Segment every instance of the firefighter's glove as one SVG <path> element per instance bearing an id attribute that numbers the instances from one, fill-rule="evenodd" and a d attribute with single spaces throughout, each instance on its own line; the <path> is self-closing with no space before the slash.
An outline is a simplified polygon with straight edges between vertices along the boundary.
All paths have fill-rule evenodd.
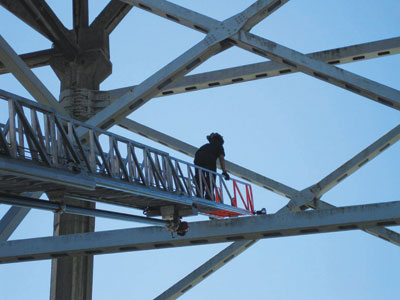
<path id="1" fill-rule="evenodd" d="M 222 172 L 222 176 L 223 175 L 225 180 L 230 180 L 230 175 L 226 172 Z"/>

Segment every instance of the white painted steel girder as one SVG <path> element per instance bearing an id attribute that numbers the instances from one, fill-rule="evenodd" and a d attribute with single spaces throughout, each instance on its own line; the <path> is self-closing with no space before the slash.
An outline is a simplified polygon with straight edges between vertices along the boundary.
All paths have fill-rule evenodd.
<path id="1" fill-rule="evenodd" d="M 172 238 L 170 232 L 160 227 L 150 227 L 116 230 L 92 233 L 88 233 L 10 241 L 0 243 L 0 263 L 6 263 L 56 258 L 69 256 L 113 253 L 117 252 L 166 248 L 243 240 L 247 240 L 340 231 L 379 226 L 396 225 L 400 224 L 400 201 L 390 202 L 311 211 L 307 211 L 275 215 L 268 215 L 197 222 L 190 223 L 188 232 L 184 237 L 178 236 Z"/>
<path id="2" fill-rule="evenodd" d="M 36 76 L 25 63 L 3 38 L 0 34 L 0 60 L 5 66 L 18 80 L 35 99 L 40 103 L 48 106 L 53 108 L 60 114 L 67 116 L 68 114 L 67 112 L 44 85 Z"/>
<path id="3" fill-rule="evenodd" d="M 239 46 L 275 61 L 285 64 L 291 68 L 302 72 L 316 78 L 335 85 L 395 109 L 400 110 L 400 91 L 397 90 L 342 69 L 311 58 L 305 55 L 276 43 L 247 32 L 241 31 L 236 38 Z"/>
<path id="4" fill-rule="evenodd" d="M 263 62 L 208 72 L 185 76 L 170 85 L 167 89 L 160 92 L 154 97 L 159 97 L 195 91 L 205 89 L 255 80 L 295 73 L 298 72 L 281 63 L 272 61 Z M 398 54 L 400 53 L 400 38 L 392 38 L 383 40 L 344 47 L 316 52 L 307 54 L 310 58 L 334 65 L 356 62 L 369 59 L 378 58 L 384 56 Z M 130 90 L 133 90 L 136 86 L 116 89 L 106 92 L 111 101 L 114 101 Z"/>
<path id="5" fill-rule="evenodd" d="M 217 22 L 210 32 L 208 32 L 205 38 L 183 54 L 137 86 L 134 91 L 130 91 L 86 122 L 89 124 L 104 129 L 109 128 L 120 121 L 134 110 L 141 106 L 171 84 L 177 79 L 183 76 L 191 71 L 212 56 L 225 49 L 220 43 L 238 32 L 249 22 L 253 24 L 256 20 L 260 21 L 274 11 L 279 5 L 275 5 L 276 0 L 267 0 L 258 2 L 257 6 L 251 6 L 241 13 L 222 22 Z M 82 129 L 77 131 L 80 136 L 88 133 L 86 129 Z M 270 11 L 267 10 L 273 5 L 275 7 Z M 150 1 L 156 4 L 161 1 Z"/>

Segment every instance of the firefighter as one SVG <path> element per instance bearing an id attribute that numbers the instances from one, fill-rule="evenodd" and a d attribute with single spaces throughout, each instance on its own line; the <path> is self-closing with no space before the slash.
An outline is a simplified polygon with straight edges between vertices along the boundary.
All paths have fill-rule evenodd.
<path id="1" fill-rule="evenodd" d="M 218 158 L 223 172 L 222 174 L 226 180 L 230 180 L 230 177 L 226 170 L 225 165 L 225 160 L 224 158 L 225 154 L 223 146 L 224 142 L 223 138 L 220 134 L 216 133 L 212 133 L 207 136 L 208 143 L 200 147 L 196 152 L 194 162 L 195 165 L 209 170 L 215 172 L 216 172 L 216 164 Z M 207 186 L 207 190 L 205 187 L 203 181 L 203 196 L 199 188 L 197 190 L 197 196 L 203 198 L 204 198 L 204 194 L 206 199 L 211 200 L 212 196 L 209 194 L 212 193 L 212 188 L 215 187 L 215 175 L 207 172 L 203 172 L 204 176 Z M 196 168 L 195 177 L 196 182 L 200 188 L 200 170 Z"/>

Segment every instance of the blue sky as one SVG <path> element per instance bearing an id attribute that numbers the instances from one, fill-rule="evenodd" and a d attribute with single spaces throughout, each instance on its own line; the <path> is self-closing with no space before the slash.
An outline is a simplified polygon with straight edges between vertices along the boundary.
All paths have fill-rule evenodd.
<path id="1" fill-rule="evenodd" d="M 304 74 L 297 73 L 262 80 L 154 99 L 129 116 L 132 119 L 196 146 L 201 146 L 210 132 L 218 131 L 225 137 L 226 159 L 292 187 L 301 190 L 317 182 L 399 124 L 399 112 Z M 360 299 L 399 299 L 398 272 L 400 265 L 400 248 L 363 232 L 354 231 L 262 240 L 184 295 L 180 299 Z M 369 0 L 304 1 L 292 0 L 251 30 L 256 34 L 303 53 L 313 52 L 400 36 L 400 2 L 396 0 L 373 1 Z M 228 245 L 228 244 L 95 256 L 93 299 L 152 299 Z M 141 10 L 134 8 L 110 37 L 113 74 L 102 83 L 101 90 L 107 90 L 138 84 L 201 40 L 205 35 Z M 400 200 L 400 144 L 397 143 L 324 195 L 323 200 L 337 206 L 353 205 Z M 0 282 L 1 300 L 44 299 L 49 298 L 50 278 L 50 261 L 0 265 Z M 51 47 L 51 43 L 0 7 L 0 33 L 19 54 Z M 339 66 L 345 69 L 396 89 L 400 89 L 400 56 L 395 55 Z M 253 1 L 178 0 L 173 2 L 220 20 L 230 17 L 251 5 Z M 231 48 L 206 62 L 192 73 L 197 73 L 262 61 L 264 59 L 241 49 Z M 49 212 L 31 211 L 11 239 L 52 235 L 52 216 Z M 256 208 L 265 207 L 272 214 L 287 203 L 287 199 L 254 186 Z M 59 81 L 49 67 L 33 70 L 57 98 L 59 93 Z M 0 75 L 0 88 L 33 99 L 12 75 Z M 71 1 L 48 0 L 66 26 L 71 27 Z M 191 161 L 187 157 L 119 128 L 112 131 L 167 151 L 172 155 Z M 130 223 L 105 220 L 97 220 L 96 231 L 133 227 Z M 92 0 L 90 18 L 94 18 L 109 1 Z M 7 212 L 8 206 L 0 204 L 0 218 Z M 1 123 L 8 117 L 0 111 Z"/>

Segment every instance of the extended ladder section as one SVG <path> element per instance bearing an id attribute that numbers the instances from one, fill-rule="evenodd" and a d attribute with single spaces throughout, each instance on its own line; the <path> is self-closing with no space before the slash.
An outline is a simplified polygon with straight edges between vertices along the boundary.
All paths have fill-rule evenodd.
<path id="1" fill-rule="evenodd" d="M 55 113 L 52 109 L 13 94 L 0 90 L 0 108 L 3 112 L 7 111 L 8 119 L 0 123 L 0 188 L 2 192 L 15 195 L 25 192 L 41 191 L 46 192 L 58 189 L 63 190 L 68 197 L 91 201 L 99 201 L 142 209 L 147 216 L 161 216 L 166 209 L 173 207 L 182 216 L 194 215 L 200 213 L 222 217 L 228 217 L 253 214 L 254 208 L 251 185 L 236 179 L 226 183 L 221 175 L 172 157 L 167 153 L 120 136 Z M 77 131 L 78 126 L 87 130 L 86 138 L 78 136 Z"/>

